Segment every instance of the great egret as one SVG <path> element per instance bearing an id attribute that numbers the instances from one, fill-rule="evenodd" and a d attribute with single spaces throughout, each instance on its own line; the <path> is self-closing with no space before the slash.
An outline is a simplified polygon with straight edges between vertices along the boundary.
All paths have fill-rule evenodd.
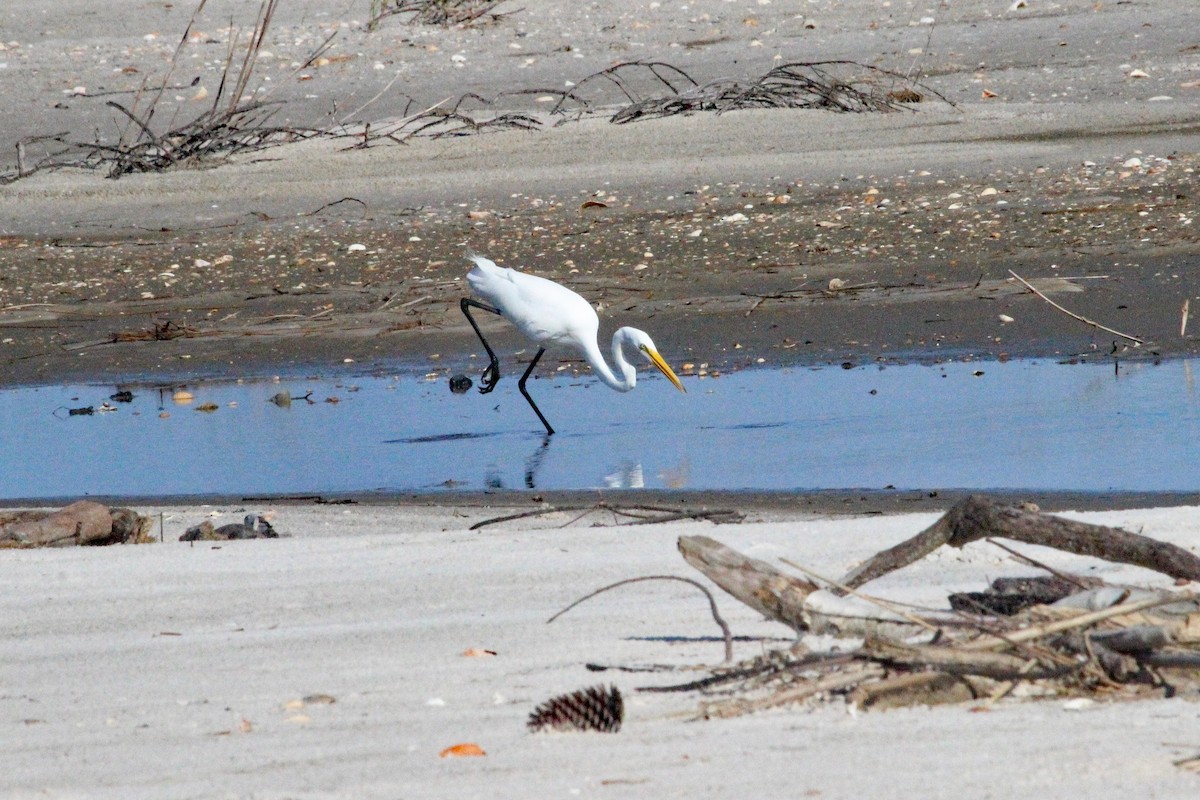
<path id="1" fill-rule="evenodd" d="M 627 344 L 640 352 L 681 391 L 686 392 L 685 387 L 659 354 L 651 338 L 643 331 L 630 327 L 619 328 L 612 337 L 612 356 L 623 377 L 617 377 L 602 356 L 598 342 L 599 317 L 588 301 L 574 291 L 547 279 L 501 267 L 484 257 L 469 252 L 468 257 L 474 264 L 467 277 L 471 290 L 488 303 L 464 297 L 460 305 L 491 359 L 481 378 L 480 393 L 486 394 L 494 389 L 500 377 L 498 359 L 468 309 L 475 307 L 506 318 L 540 347 L 518 382 L 519 389 L 550 435 L 554 430 L 527 391 L 525 384 L 548 346 L 568 347 L 579 351 L 601 380 L 612 389 L 622 392 L 632 390 L 636 383 L 636 369 L 625 357 L 624 348 Z"/>

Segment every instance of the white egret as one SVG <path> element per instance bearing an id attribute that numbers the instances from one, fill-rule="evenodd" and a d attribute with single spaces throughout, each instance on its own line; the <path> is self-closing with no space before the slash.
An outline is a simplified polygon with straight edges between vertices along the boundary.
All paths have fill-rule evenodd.
<path id="1" fill-rule="evenodd" d="M 481 378 L 480 392 L 486 394 L 493 390 L 500 377 L 498 359 L 470 313 L 470 306 L 503 316 L 540 347 L 517 384 L 549 434 L 555 432 L 525 388 L 527 380 L 547 348 L 553 346 L 566 347 L 578 351 L 606 385 L 620 392 L 631 391 L 636 384 L 636 368 L 625 358 L 624 349 L 627 345 L 637 350 L 681 391 L 687 391 L 679 379 L 659 354 L 651 338 L 643 331 L 630 327 L 619 328 L 612 337 L 612 356 L 621 376 L 617 376 L 604 359 L 598 343 L 599 317 L 589 302 L 574 291 L 547 279 L 500 267 L 485 257 L 468 252 L 468 257 L 474 264 L 467 277 L 471 290 L 488 303 L 464 297 L 460 305 L 491 359 Z"/>

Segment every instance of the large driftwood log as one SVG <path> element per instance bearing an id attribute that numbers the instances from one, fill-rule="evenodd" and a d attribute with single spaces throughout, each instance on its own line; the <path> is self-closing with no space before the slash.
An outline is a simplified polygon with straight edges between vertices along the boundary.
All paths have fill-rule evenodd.
<path id="1" fill-rule="evenodd" d="M 806 580 L 781 572 L 765 562 L 747 557 L 709 537 L 701 536 L 683 536 L 678 541 L 679 550 L 687 561 L 732 596 L 770 619 L 783 623 L 798 632 L 825 633 L 836 636 L 907 636 L 920 629 L 960 623 L 956 616 L 931 612 L 918 619 L 881 602 L 839 597 Z"/>
<path id="2" fill-rule="evenodd" d="M 683 536 L 678 539 L 678 547 L 685 560 L 734 597 L 768 617 L 788 625 L 798 632 L 807 630 L 807 622 L 802 614 L 807 596 L 819 589 L 815 584 L 781 572 L 765 562 L 747 557 L 706 536 Z"/>
<path id="3" fill-rule="evenodd" d="M 940 519 L 920 534 L 876 555 L 843 577 L 839 583 L 854 588 L 914 562 L 942 545 L 962 547 L 971 542 L 988 537 L 1000 537 L 1151 569 L 1175 578 L 1200 581 L 1200 558 L 1177 546 L 1115 528 L 1072 521 L 1015 506 L 1002 504 L 983 496 L 973 495 L 954 506 Z"/>
<path id="4" fill-rule="evenodd" d="M 0 547 L 48 547 L 84 545 L 102 545 L 141 540 L 149 530 L 149 520 L 128 509 L 109 507 L 93 501 L 81 500 L 53 512 L 39 511 L 7 512 L 0 516 Z"/>

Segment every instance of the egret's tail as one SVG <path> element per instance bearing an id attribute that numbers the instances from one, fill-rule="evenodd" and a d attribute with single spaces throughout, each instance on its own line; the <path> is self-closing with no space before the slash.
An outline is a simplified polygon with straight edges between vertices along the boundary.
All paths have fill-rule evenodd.
<path id="1" fill-rule="evenodd" d="M 467 258 L 475 264 L 467 275 L 468 284 L 474 293 L 494 303 L 493 292 L 488 288 L 494 286 L 506 272 L 491 260 L 468 249 Z"/>
<path id="2" fill-rule="evenodd" d="M 466 258 L 474 263 L 476 267 L 485 270 L 496 270 L 501 269 L 493 261 L 479 254 L 468 248 L 466 254 Z"/>

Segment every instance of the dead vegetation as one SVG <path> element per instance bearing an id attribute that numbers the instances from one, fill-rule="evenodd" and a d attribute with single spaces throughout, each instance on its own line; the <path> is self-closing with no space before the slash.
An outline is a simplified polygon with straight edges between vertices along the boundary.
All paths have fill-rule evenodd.
<path id="1" fill-rule="evenodd" d="M 401 144 L 414 137 L 442 138 L 508 130 L 541 130 L 544 126 L 542 120 L 530 113 L 514 111 L 497 113 L 490 110 L 491 102 L 479 95 L 469 93 L 462 96 L 452 105 L 446 100 L 418 112 L 409 113 L 413 105 L 411 98 L 400 119 L 382 123 L 364 124 L 361 129 L 330 134 L 339 138 L 351 138 L 354 142 L 348 149 L 362 149 L 386 142 Z"/>
<path id="2" fill-rule="evenodd" d="M 144 83 L 128 105 L 109 99 L 104 104 L 118 113 L 119 135 L 115 143 L 107 143 L 98 134 L 90 141 L 77 139 L 67 132 L 29 138 L 17 143 L 17 164 L 15 173 L 0 175 L 0 183 L 11 182 L 43 170 L 71 167 L 106 171 L 107 177 L 118 178 L 126 174 L 163 171 L 174 168 L 210 165 L 221 159 L 323 134 L 325 132 L 271 123 L 283 104 L 258 98 L 251 85 L 258 56 L 279 0 L 263 0 L 253 27 L 241 48 L 238 33 L 231 33 L 220 81 L 208 109 L 188 122 L 158 124 L 160 104 L 166 90 L 185 88 L 171 85 L 194 25 L 208 0 L 200 0 L 176 47 L 167 72 L 156 88 Z M 34 144 L 46 150 L 43 156 L 29 164 L 28 153 Z M 329 47 L 332 35 L 300 67 L 307 66 Z"/>
<path id="3" fill-rule="evenodd" d="M 847 113 L 900 111 L 931 96 L 948 103 L 945 97 L 897 72 L 848 60 L 783 63 L 754 78 L 720 78 L 702 83 L 679 67 L 663 61 L 643 60 L 619 63 L 586 76 L 567 89 L 533 89 L 508 92 L 500 97 L 533 95 L 556 98 L 548 112 L 564 120 L 603 115 L 616 124 L 701 112 L 721 113 L 760 108 L 819 109 Z"/>
<path id="4" fill-rule="evenodd" d="M 1110 585 L 1098 579 L 1058 571 L 1002 542 L 1000 538 L 1151 569 L 1182 583 L 1200 580 L 1200 558 L 1182 548 L 1123 530 L 1076 522 L 1040 513 L 1036 508 L 1006 505 L 975 495 L 956 505 L 927 530 L 873 557 L 837 581 L 783 559 L 796 573 L 745 556 L 706 536 L 684 536 L 677 542 L 685 560 L 736 599 L 801 634 L 820 634 L 840 640 L 835 649 L 811 653 L 800 642 L 737 664 L 723 664 L 702 678 L 671 686 L 644 687 L 641 691 L 699 693 L 699 717 L 728 717 L 796 703 L 839 702 L 866 709 L 963 701 L 988 705 L 1007 696 L 1073 698 L 1077 701 L 1174 695 L 1200 686 L 1200 599 L 1193 592 Z M 915 608 L 864 593 L 860 587 L 947 545 L 958 548 L 982 539 L 1024 564 L 1048 573 L 1028 578 L 996 580 L 986 591 L 950 595 L 949 610 Z"/>
<path id="5" fill-rule="evenodd" d="M 123 343 L 149 341 L 169 341 L 179 338 L 193 338 L 201 334 L 195 327 L 185 324 L 181 325 L 168 320 L 162 323 L 154 322 L 150 328 L 118 331 L 112 334 L 110 343 Z"/>
<path id="6" fill-rule="evenodd" d="M 720 113 L 759 108 L 819 109 L 847 113 L 900 111 L 932 95 L 947 103 L 944 97 L 900 74 L 852 61 L 794 62 L 780 65 L 753 79 L 722 78 L 702 84 L 682 69 L 664 61 L 623 62 L 588 75 L 566 89 L 513 89 L 490 99 L 475 93 L 464 94 L 452 103 L 449 98 L 413 114 L 411 98 L 400 120 L 370 125 L 336 135 L 354 139 L 353 150 L 387 142 L 403 143 L 411 138 L 457 136 L 502 130 L 537 130 L 586 118 L 603 117 L 614 125 L 695 113 Z M 536 103 L 550 101 L 549 107 L 502 111 L 503 104 L 532 100 Z"/>
<path id="7" fill-rule="evenodd" d="M 588 84 L 607 81 L 619 90 L 627 102 L 609 118 L 615 124 L 700 112 L 726 113 L 731 111 L 762 108 L 818 109 L 849 113 L 898 111 L 924 98 L 907 77 L 888 70 L 847 60 L 811 62 L 793 62 L 782 64 L 753 79 L 721 78 L 701 84 L 677 67 L 661 62 L 636 62 L 618 65 L 585 78 L 570 93 L 570 99 L 578 101 Z M 647 70 L 665 90 L 654 93 L 639 91 L 631 79 L 631 72 Z"/>
<path id="8" fill-rule="evenodd" d="M 399 119 L 351 125 L 348 120 L 391 89 L 391 84 L 340 123 L 321 128 L 303 128 L 272 123 L 283 103 L 264 98 L 251 86 L 256 61 L 278 0 L 265 0 L 243 49 L 232 34 L 221 80 L 208 109 L 187 123 L 162 126 L 157 122 L 160 101 L 171 83 L 181 53 L 206 0 L 201 1 L 175 51 L 168 73 L 156 89 L 144 84 L 128 106 L 111 99 L 105 104 L 119 115 L 120 135 L 114 144 L 97 137 L 85 142 L 65 132 L 29 138 L 18 142 L 16 171 L 0 175 L 1 184 L 45 170 L 72 167 L 105 171 L 108 177 L 214 164 L 233 156 L 314 137 L 351 140 L 350 150 L 424 137 L 436 138 L 512 130 L 534 131 L 585 118 L 604 117 L 614 125 L 695 113 L 720 113 L 757 108 L 818 109 L 850 113 L 898 111 L 934 95 L 946 103 L 945 98 L 897 73 L 851 61 L 793 62 L 776 66 L 754 79 L 723 78 L 702 83 L 680 68 L 663 61 L 623 62 L 586 76 L 566 89 L 511 89 L 491 98 L 472 93 L 445 99 L 418 111 L 411 96 Z M 389 5 L 389 14 L 417 13 L 416 6 L 435 7 L 447 15 L 457 3 L 397 3 Z M 332 34 L 295 72 L 316 61 L 331 46 Z M 465 3 L 477 17 L 490 12 L 495 3 Z M 37 145 L 45 153 L 31 162 L 29 152 Z"/>
<path id="9" fill-rule="evenodd" d="M 493 22 L 520 10 L 501 13 L 496 10 L 505 0 L 371 0 L 371 18 L 367 24 L 368 30 L 376 30 L 384 19 L 391 17 L 399 17 L 408 24 L 419 24 L 449 27 L 461 26 L 466 27 Z"/>

